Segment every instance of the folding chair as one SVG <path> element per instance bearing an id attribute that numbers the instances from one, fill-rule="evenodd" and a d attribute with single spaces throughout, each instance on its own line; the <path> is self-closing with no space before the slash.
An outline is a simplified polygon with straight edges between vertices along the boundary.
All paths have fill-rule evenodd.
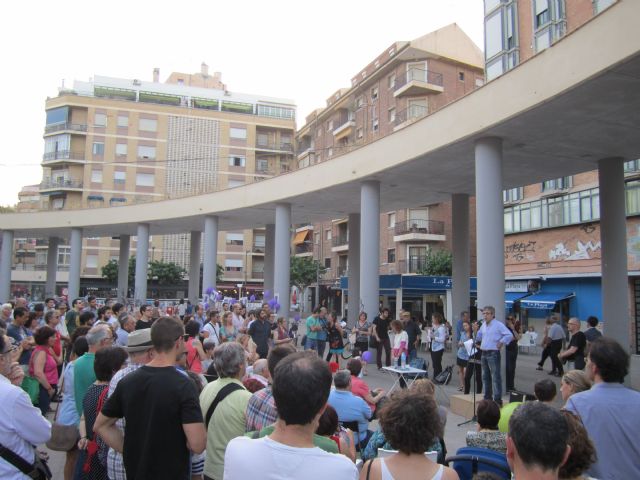
<path id="1" fill-rule="evenodd" d="M 485 471 L 493 473 L 499 478 L 506 480 L 511 480 L 511 471 L 504 454 L 489 449 L 474 447 L 463 447 L 458 450 L 454 456 L 447 457 L 445 461 L 445 466 L 453 462 L 452 468 L 458 473 L 460 480 L 472 480 L 474 475 L 480 471 Z"/>

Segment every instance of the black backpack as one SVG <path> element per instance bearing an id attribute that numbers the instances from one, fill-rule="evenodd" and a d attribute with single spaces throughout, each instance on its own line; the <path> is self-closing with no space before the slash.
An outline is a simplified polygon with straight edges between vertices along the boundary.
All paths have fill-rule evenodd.
<path id="1" fill-rule="evenodd" d="M 450 383 L 452 376 L 452 368 L 453 368 L 450 364 L 450 366 L 445 367 L 443 371 L 436 376 L 434 378 L 434 382 L 441 385 L 447 385 Z"/>

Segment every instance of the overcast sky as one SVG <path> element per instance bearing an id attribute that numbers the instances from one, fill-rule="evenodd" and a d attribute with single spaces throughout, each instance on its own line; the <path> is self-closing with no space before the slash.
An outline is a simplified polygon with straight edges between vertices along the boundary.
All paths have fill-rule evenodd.
<path id="1" fill-rule="evenodd" d="M 349 87 L 351 78 L 393 42 L 413 39 L 446 25 L 455 22 L 483 49 L 483 0 L 327 0 L 320 2 L 277 0 L 196 1 L 190 0 L 166 3 L 146 0 L 72 1 L 38 1 L 32 2 L 2 2 L 0 9 L 0 39 L 3 55 L 0 79 L 4 114 L 0 116 L 0 138 L 4 147 L 0 153 L 0 205 L 14 205 L 21 186 L 39 183 L 43 174 L 40 165 L 43 152 L 44 107 L 46 96 L 55 96 L 62 81 L 71 86 L 74 79 L 86 80 L 95 75 L 151 80 L 153 67 L 159 67 L 161 82 L 173 71 L 195 73 L 203 61 L 214 71 L 222 71 L 222 79 L 230 91 L 287 98 L 296 101 L 298 127 L 312 110 L 325 105 L 325 100 L 339 88 Z"/>

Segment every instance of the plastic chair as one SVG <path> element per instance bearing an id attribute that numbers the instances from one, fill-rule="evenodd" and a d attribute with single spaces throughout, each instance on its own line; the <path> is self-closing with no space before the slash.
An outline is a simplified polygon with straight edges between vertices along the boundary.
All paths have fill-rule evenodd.
<path id="1" fill-rule="evenodd" d="M 476 473 L 480 471 L 485 471 L 493 473 L 499 478 L 507 480 L 511 479 L 511 471 L 504 454 L 489 449 L 474 447 L 464 447 L 457 450 L 456 455 L 445 458 L 445 466 L 453 462 L 452 468 L 458 473 L 460 480 L 471 480 Z"/>

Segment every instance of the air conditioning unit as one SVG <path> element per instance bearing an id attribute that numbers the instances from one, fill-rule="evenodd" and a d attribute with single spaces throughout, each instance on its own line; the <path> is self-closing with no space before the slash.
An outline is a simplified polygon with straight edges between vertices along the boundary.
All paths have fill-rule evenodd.
<path id="1" fill-rule="evenodd" d="M 141 86 L 141 81 L 137 79 L 134 79 L 133 81 L 133 85 L 137 86 Z"/>

